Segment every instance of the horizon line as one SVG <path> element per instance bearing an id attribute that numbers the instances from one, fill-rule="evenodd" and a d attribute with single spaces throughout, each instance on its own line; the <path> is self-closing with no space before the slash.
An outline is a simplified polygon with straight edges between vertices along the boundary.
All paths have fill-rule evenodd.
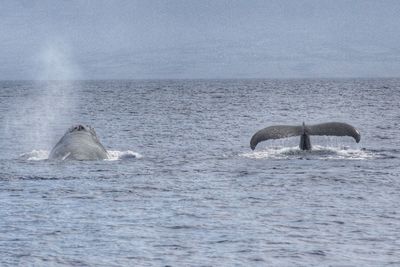
<path id="1" fill-rule="evenodd" d="M 285 77 L 287 78 L 279 77 L 252 77 L 230 78 L 225 77 L 217 78 L 156 78 L 119 78 L 97 79 L 0 79 L 0 82 L 15 81 L 43 82 L 62 82 L 85 81 L 163 81 L 196 80 L 354 80 L 385 79 L 400 79 L 400 76 L 357 76 L 351 77 L 347 76 L 341 77 L 331 77 L 328 76 L 324 77 Z"/>

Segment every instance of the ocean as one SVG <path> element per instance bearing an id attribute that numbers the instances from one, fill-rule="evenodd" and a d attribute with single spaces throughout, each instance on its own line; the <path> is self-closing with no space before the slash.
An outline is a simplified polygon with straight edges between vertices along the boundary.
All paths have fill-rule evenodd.
<path id="1" fill-rule="evenodd" d="M 400 266 L 400 129 L 400 79 L 319 79 L 267 80 L 247 79 L 241 80 L 115 80 L 93 81 L 0 81 L 0 266 Z M 251 136 L 258 130 L 271 125 L 284 124 L 294 125 L 322 123 L 331 121 L 347 122 L 357 128 L 362 135 L 359 144 L 349 137 L 311 136 L 313 151 L 301 151 L 298 146 L 300 137 L 261 142 L 253 152 L 249 144 Z M 94 127 L 102 143 L 112 157 L 103 161 L 56 161 L 47 159 L 51 149 L 69 127 L 79 122 Z"/>

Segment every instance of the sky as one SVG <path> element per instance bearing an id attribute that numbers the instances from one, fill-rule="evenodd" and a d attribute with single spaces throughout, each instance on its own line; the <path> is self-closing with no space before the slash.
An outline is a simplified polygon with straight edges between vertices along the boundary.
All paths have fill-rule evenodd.
<path id="1" fill-rule="evenodd" d="M 380 0 L 373 1 L 341 0 L 330 1 L 318 0 L 269 1 L 243 0 L 165 0 L 161 1 L 83 0 L 0 0 L 0 80 L 93 79 L 178 79 L 237 78 L 304 78 L 367 77 L 400 77 L 400 1 Z"/>

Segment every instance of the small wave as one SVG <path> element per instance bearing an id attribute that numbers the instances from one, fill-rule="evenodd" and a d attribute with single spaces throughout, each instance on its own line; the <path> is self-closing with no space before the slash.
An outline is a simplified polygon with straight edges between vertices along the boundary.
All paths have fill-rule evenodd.
<path id="1" fill-rule="evenodd" d="M 246 153 L 241 154 L 240 156 L 256 159 L 304 159 L 345 159 L 358 160 L 371 159 L 375 157 L 373 153 L 364 149 L 351 149 L 347 147 L 333 147 L 313 146 L 313 149 L 311 151 L 307 151 L 301 150 L 297 147 L 275 147 L 267 148 L 264 150 L 257 151 Z"/>
<path id="2" fill-rule="evenodd" d="M 126 151 L 108 151 L 110 158 L 106 160 L 112 161 L 119 160 L 128 160 L 133 159 L 142 158 L 142 155 L 136 152 L 135 152 L 128 150 Z"/>
<path id="3" fill-rule="evenodd" d="M 20 159 L 38 161 L 43 160 L 47 160 L 49 155 L 49 151 L 45 150 L 33 150 L 30 152 L 24 153 L 20 155 L 19 156 Z"/>
<path id="4" fill-rule="evenodd" d="M 392 137 L 379 135 L 375 135 L 372 137 L 383 140 L 387 140 L 394 139 Z"/>
<path id="5" fill-rule="evenodd" d="M 108 151 L 110 158 L 106 160 L 112 161 L 119 160 L 127 160 L 141 158 L 142 156 L 141 154 L 129 150 L 125 151 Z M 50 152 L 51 151 L 45 150 L 32 150 L 32 151 L 19 155 L 19 159 L 31 161 L 34 161 L 47 160 L 49 156 Z"/>

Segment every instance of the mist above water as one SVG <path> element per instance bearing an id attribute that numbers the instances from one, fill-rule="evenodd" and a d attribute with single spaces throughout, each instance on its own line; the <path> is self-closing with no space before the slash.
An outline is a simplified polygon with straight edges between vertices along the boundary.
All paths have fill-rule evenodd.
<path id="1" fill-rule="evenodd" d="M 70 48 L 66 45 L 59 41 L 57 42 L 47 44 L 38 56 L 36 60 L 38 65 L 38 71 L 36 79 L 38 80 L 53 81 L 66 81 L 75 80 L 79 78 L 80 74 L 79 68 L 74 63 L 72 52 Z"/>
<path id="2" fill-rule="evenodd" d="M 21 88 L 21 97 L 16 100 L 10 107 L 9 111 L 5 118 L 6 124 L 6 133 L 15 135 L 12 132 L 18 132 L 20 140 L 18 140 L 26 152 L 32 149 L 49 149 L 56 141 L 59 138 L 63 128 L 65 129 L 71 125 L 76 114 L 76 110 L 79 100 L 79 90 L 74 81 L 79 78 L 79 69 L 74 63 L 72 54 L 68 47 L 60 43 L 53 43 L 46 45 L 36 58 L 36 69 L 32 70 L 36 77 L 32 87 L 25 88 Z M 24 131 L 27 127 L 30 131 Z"/>

